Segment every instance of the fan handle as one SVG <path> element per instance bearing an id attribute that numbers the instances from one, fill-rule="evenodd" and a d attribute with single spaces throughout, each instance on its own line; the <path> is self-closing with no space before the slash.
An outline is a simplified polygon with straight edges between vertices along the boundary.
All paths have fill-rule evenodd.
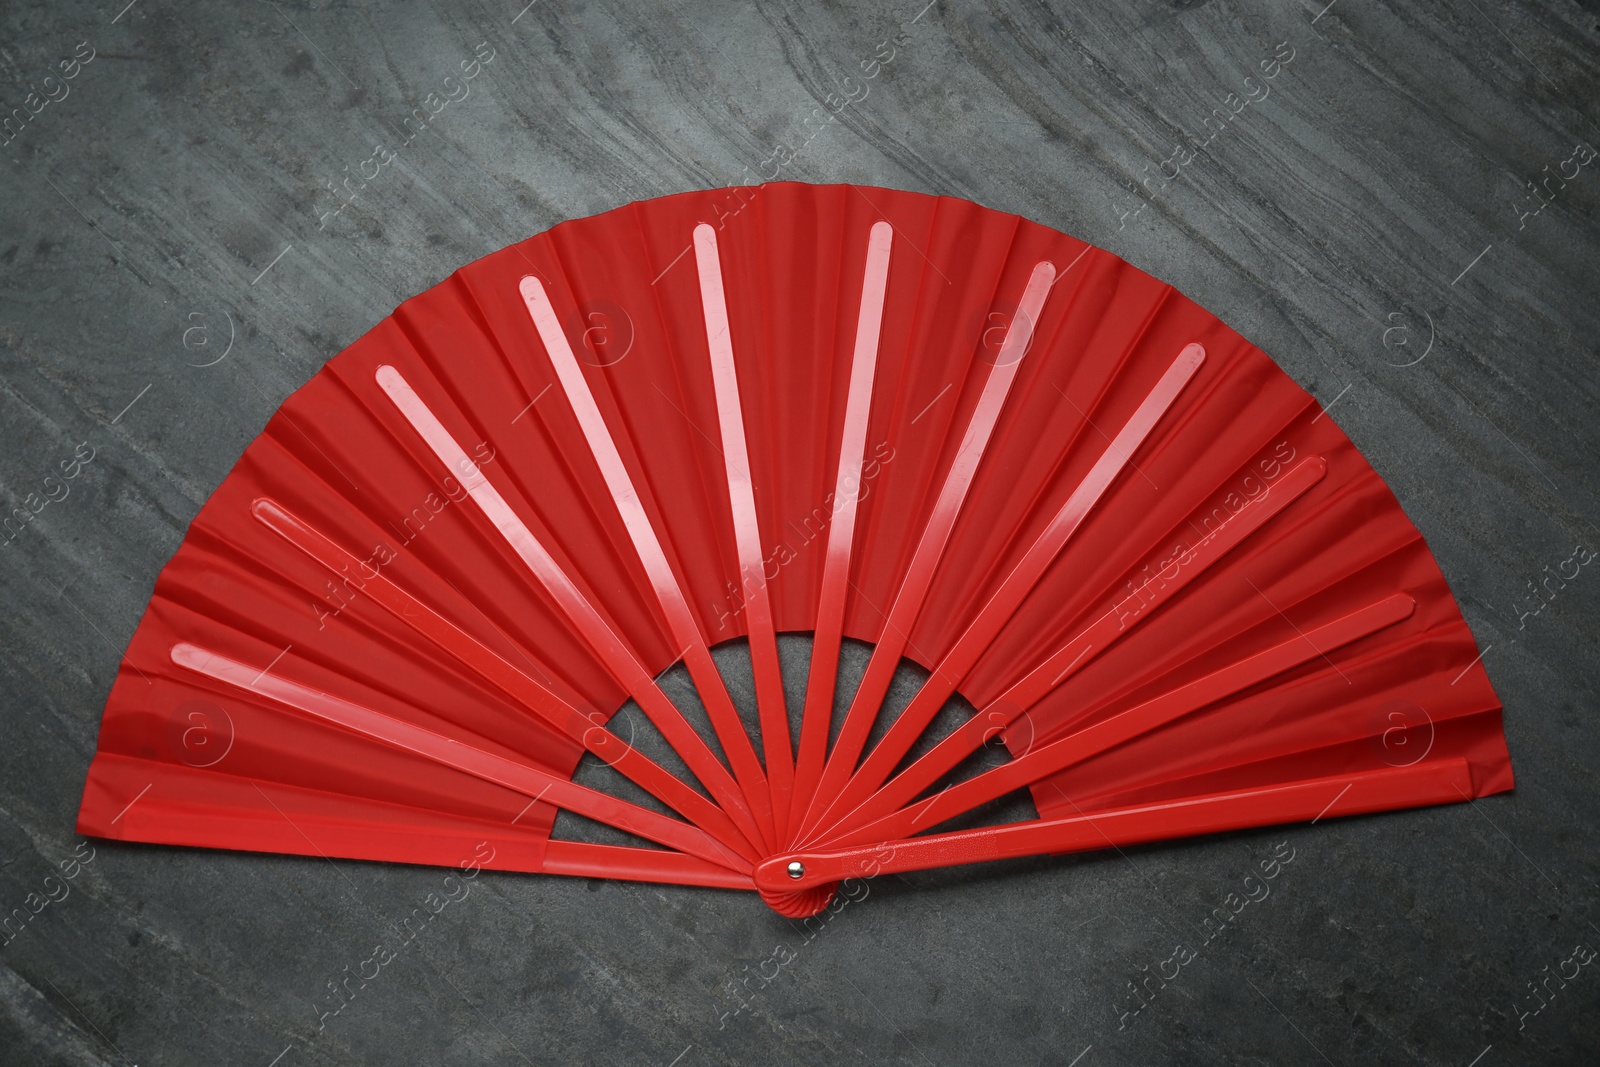
<path id="1" fill-rule="evenodd" d="M 1315 822 L 1330 814 L 1349 815 L 1469 800 L 1475 791 L 1466 759 L 1452 757 L 1401 768 L 1389 768 L 1168 802 L 879 843 L 855 848 L 784 853 L 758 864 L 753 881 L 763 894 L 791 893 L 846 879 L 1045 854 L 1058 854 L 1134 845 L 1161 839 L 1302 821 Z M 800 864 L 798 877 L 790 872 L 791 864 Z"/>

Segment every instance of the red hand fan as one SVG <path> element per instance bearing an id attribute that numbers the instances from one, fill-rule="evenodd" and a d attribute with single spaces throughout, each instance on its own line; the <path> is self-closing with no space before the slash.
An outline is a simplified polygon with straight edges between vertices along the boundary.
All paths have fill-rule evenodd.
<path id="1" fill-rule="evenodd" d="M 109 699 L 78 822 L 81 833 L 128 840 L 436 864 L 489 855 L 488 867 L 758 890 L 785 915 L 819 911 L 842 878 L 1462 800 L 1512 788 L 1498 702 L 1442 574 L 1385 485 L 1316 403 L 1258 350 L 1170 287 L 1071 237 L 962 201 L 886 190 L 781 184 L 667 197 L 566 224 L 474 263 L 398 309 L 289 398 L 202 510 L 160 578 Z M 756 705 L 747 727 L 709 649 L 746 638 Z M 938 832 L 949 821 L 1026 787 L 1038 819 Z M 558 808 L 626 832 L 630 846 L 552 839 Z M 663 761 L 607 727 L 629 699 L 676 758 Z M 784 679 L 777 634 L 813 632 L 807 676 Z M 585 751 L 633 783 L 619 795 L 572 781 Z M 903 658 L 929 673 L 898 717 L 882 707 Z M 858 686 L 838 693 L 844 639 L 874 646 Z M 655 679 L 681 661 L 700 701 L 686 714 Z M 936 715 L 958 693 L 977 711 L 934 736 Z M 962 778 L 970 755 L 998 740 L 1010 758 Z M 792 731 L 785 684 L 806 694 Z"/>

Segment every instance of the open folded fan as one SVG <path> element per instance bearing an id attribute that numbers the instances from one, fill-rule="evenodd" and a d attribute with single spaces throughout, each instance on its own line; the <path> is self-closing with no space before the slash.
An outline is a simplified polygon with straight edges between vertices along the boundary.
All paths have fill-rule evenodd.
<path id="1" fill-rule="evenodd" d="M 1439 568 L 1382 480 L 1314 401 L 1260 351 L 1167 285 L 1074 238 L 961 200 L 850 186 L 778 185 L 664 197 L 562 225 L 475 262 L 398 309 L 289 398 L 200 512 L 159 581 L 109 697 L 78 820 L 81 833 L 126 840 L 447 865 L 473 858 L 504 869 L 751 889 L 788 916 L 821 910 L 839 879 L 1463 800 L 1512 788 L 1498 702 Z M 755 704 L 743 714 L 710 649 L 745 639 Z M 558 809 L 629 834 L 627 845 L 552 838 Z M 1026 788 L 1038 818 L 974 827 L 970 813 Z M 883 707 L 903 658 L 923 668 L 921 687 L 897 712 Z M 809 667 L 786 678 L 777 634 L 812 632 Z M 858 684 L 839 685 L 845 639 L 872 645 Z M 611 790 L 572 780 L 586 752 L 617 777 Z M 657 677 L 680 663 L 698 700 L 670 699 Z M 632 700 L 655 747 L 611 718 Z M 946 708 L 959 695 L 972 709 L 952 727 Z"/>

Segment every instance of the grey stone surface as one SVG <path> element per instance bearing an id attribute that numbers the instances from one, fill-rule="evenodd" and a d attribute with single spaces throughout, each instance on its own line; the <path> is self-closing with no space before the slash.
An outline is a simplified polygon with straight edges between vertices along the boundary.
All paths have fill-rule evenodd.
<path id="1" fill-rule="evenodd" d="M 284 397 L 400 301 L 513 239 L 638 198 L 750 180 L 780 142 L 795 151 L 782 177 L 946 192 L 1020 214 L 1100 244 L 1179 287 L 1271 353 L 1321 400 L 1386 478 L 1426 536 L 1473 625 L 1504 706 L 1518 790 L 1473 804 L 1073 857 L 881 879 L 812 938 L 743 894 L 488 874 L 320 1030 L 314 1003 L 441 879 L 434 869 L 96 843 L 68 889 L 0 949 L 0 1064 L 670 1064 L 858 1062 L 919 1064 L 1418 1063 L 1443 1065 L 1598 1062 L 1600 965 L 1531 994 L 1581 944 L 1600 948 L 1595 787 L 1598 575 L 1586 569 L 1535 615 L 1529 586 L 1580 544 L 1600 549 L 1596 484 L 1600 163 L 1531 191 L 1600 134 L 1600 18 L 1592 3 L 1201 2 L 744 4 L 496 3 L 5 3 L 0 6 L 0 114 L 7 115 L 0 208 L 0 500 L 10 510 L 86 442 L 94 459 L 0 554 L 0 908 L 10 912 L 74 855 L 73 820 L 105 693 L 156 577 L 202 502 Z M 1156 968 L 1281 840 L 1296 851 L 1266 900 L 1250 906 L 1136 1017 L 1127 983 Z M 494 58 L 344 211 L 331 190 L 482 42 Z M 1181 167 L 1169 161 L 1230 94 L 1259 95 L 1258 64 L 1283 42 L 1294 56 L 1257 100 Z M 61 60 L 93 54 L 35 115 L 24 99 Z M 782 944 L 797 956 L 760 992 L 733 993 Z M 895 56 L 868 81 L 860 64 L 886 41 Z M 812 109 L 868 91 L 819 129 Z"/>

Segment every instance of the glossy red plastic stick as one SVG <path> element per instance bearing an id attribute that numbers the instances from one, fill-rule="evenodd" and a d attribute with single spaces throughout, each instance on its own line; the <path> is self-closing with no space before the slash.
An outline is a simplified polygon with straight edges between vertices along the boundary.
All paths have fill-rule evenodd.
<path id="1" fill-rule="evenodd" d="M 739 570 L 739 586 L 745 609 L 752 670 L 775 828 L 774 847 L 786 838 L 794 782 L 794 758 L 783 682 L 765 568 L 765 557 L 758 520 L 723 277 L 715 228 L 702 222 L 693 229 L 693 241 L 734 534 Z"/>
<path id="2" fill-rule="evenodd" d="M 1306 780 L 1284 785 L 1228 792 L 1174 801 L 899 840 L 852 848 L 789 852 L 766 860 L 755 869 L 756 888 L 767 893 L 793 892 L 846 879 L 1045 854 L 1058 854 L 1134 845 L 1162 839 L 1427 805 L 1460 802 L 1473 796 L 1473 784 L 1466 760 L 1457 758 Z M 790 865 L 798 863 L 798 876 L 792 875 Z"/>
<path id="3" fill-rule="evenodd" d="M 768 782 L 748 736 L 656 532 L 540 279 L 530 275 L 521 279 L 519 291 L 621 517 L 678 647 L 747 803 L 755 815 L 770 847 L 777 842 Z"/>
<path id="4" fill-rule="evenodd" d="M 546 772 L 382 713 L 284 677 L 182 641 L 171 648 L 171 659 L 179 666 L 234 687 L 263 696 L 343 728 L 530 797 L 737 871 L 748 871 L 748 862 L 730 852 L 701 830 Z"/>
<path id="5" fill-rule="evenodd" d="M 862 473 L 888 279 L 893 228 L 881 220 L 871 227 L 858 314 L 838 463 L 832 498 L 832 521 L 828 532 L 797 759 L 791 824 L 798 824 L 814 796 L 826 759 L 836 687 L 851 557 L 862 485 Z"/>
<path id="6" fill-rule="evenodd" d="M 552 838 L 546 842 L 542 872 L 551 874 L 667 884 L 689 885 L 753 891 L 754 885 L 750 875 L 709 863 L 696 857 L 673 851 L 569 841 Z"/>
<path id="7" fill-rule="evenodd" d="M 1017 372 L 1033 341 L 1033 332 L 1056 275 L 1053 263 L 1042 261 L 1034 267 L 1021 299 L 1017 314 L 991 369 L 900 587 L 846 716 L 841 732 L 829 757 L 799 838 L 805 840 L 854 772 L 933 579 L 936 570 Z"/>

